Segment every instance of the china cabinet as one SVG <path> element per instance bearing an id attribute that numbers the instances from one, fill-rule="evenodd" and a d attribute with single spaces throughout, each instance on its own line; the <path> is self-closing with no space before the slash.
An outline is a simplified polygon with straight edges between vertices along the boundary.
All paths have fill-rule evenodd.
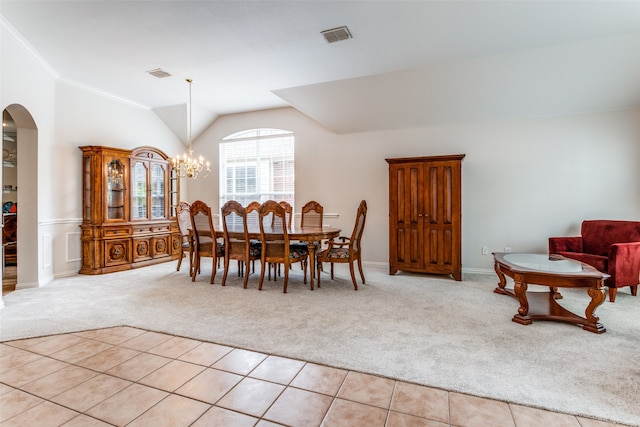
<path id="1" fill-rule="evenodd" d="M 100 274 L 140 267 L 177 258 L 182 243 L 175 216 L 175 209 L 179 200 L 179 180 L 171 169 L 167 156 L 159 150 L 151 147 L 140 147 L 130 150 L 99 146 L 82 146 L 83 158 L 83 220 L 81 226 L 82 263 L 80 274 Z"/>
<path id="2" fill-rule="evenodd" d="M 462 277 L 461 250 L 461 167 L 464 154 L 457 155 L 386 159 L 389 165 L 389 258 L 390 274 L 394 274 L 399 270 L 437 274 L 449 274 L 459 281 Z"/>

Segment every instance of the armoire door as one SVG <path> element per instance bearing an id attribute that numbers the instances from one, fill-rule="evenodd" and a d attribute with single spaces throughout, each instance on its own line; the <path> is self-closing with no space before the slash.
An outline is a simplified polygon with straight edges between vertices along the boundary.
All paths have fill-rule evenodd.
<path id="1" fill-rule="evenodd" d="M 399 270 L 422 270 L 424 265 L 423 238 L 424 234 L 422 216 L 425 200 L 423 195 L 424 181 L 424 169 L 422 163 L 404 163 L 390 165 L 390 249 L 390 274 L 394 274 Z"/>
<path id="2" fill-rule="evenodd" d="M 460 261 L 460 212 L 461 208 L 460 195 L 460 162 L 454 161 L 438 161 L 424 164 L 424 208 L 421 219 L 423 223 L 423 260 L 425 270 L 432 273 L 441 274 L 452 274 L 456 280 L 461 280 Z"/>

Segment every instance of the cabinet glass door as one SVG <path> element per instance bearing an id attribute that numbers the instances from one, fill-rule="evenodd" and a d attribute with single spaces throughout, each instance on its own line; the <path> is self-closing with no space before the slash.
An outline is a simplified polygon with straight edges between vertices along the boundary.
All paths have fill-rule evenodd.
<path id="1" fill-rule="evenodd" d="M 83 156 L 83 175 L 84 173 L 83 182 L 83 221 L 87 222 L 91 221 L 91 160 L 92 160 L 90 156 Z"/>
<path id="2" fill-rule="evenodd" d="M 107 167 L 107 220 L 124 220 L 124 189 L 123 185 L 124 171 L 124 166 L 120 160 L 115 159 L 110 162 Z M 85 194 L 85 203 L 87 202 L 89 194 Z M 85 188 L 85 191 L 90 191 L 90 188 Z M 85 185 L 89 181 L 85 178 Z M 91 208 L 88 204 L 85 208 Z"/>
<path id="3" fill-rule="evenodd" d="M 165 170 L 162 165 L 154 164 L 151 168 L 151 200 L 152 218 L 165 218 Z"/>
<path id="4" fill-rule="evenodd" d="M 147 218 L 147 190 L 148 186 L 147 177 L 147 168 L 144 162 L 136 162 L 132 169 L 131 186 L 132 196 L 131 200 L 132 204 L 131 209 L 131 215 L 132 219 L 143 219 Z"/>

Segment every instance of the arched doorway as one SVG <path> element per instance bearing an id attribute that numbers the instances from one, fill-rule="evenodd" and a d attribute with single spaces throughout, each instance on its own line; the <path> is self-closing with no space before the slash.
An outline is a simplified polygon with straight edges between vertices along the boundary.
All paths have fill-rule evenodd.
<path id="1" fill-rule="evenodd" d="M 3 111 L 3 143 L 5 138 L 4 128 L 8 128 L 7 136 L 13 140 L 7 147 L 9 152 L 5 153 L 3 144 L 3 168 L 6 153 L 8 167 L 12 163 L 14 170 L 6 175 L 7 183 L 4 174 L 1 187 L 7 203 L 8 217 L 14 217 L 16 228 L 14 235 L 16 239 L 15 248 L 15 259 L 10 259 L 15 265 L 15 288 L 38 286 L 39 264 L 37 204 L 37 170 L 38 132 L 36 124 L 32 116 L 24 106 L 17 104 L 13 104 L 6 107 Z M 5 200 L 3 196 L 3 216 L 5 208 Z"/>
<path id="2" fill-rule="evenodd" d="M 4 294 L 14 290 L 17 282 L 17 184 L 17 131 L 15 123 L 8 111 L 4 110 L 2 116 L 2 210 L 2 288 Z"/>

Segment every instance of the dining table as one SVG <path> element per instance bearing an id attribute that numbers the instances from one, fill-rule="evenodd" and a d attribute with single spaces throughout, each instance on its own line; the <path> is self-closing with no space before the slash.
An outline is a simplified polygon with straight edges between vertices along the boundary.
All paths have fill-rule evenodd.
<path id="1" fill-rule="evenodd" d="M 329 239 L 335 238 L 340 235 L 341 229 L 329 226 L 308 226 L 302 227 L 298 225 L 293 225 L 287 228 L 287 232 L 290 242 L 298 241 L 307 243 L 309 252 L 310 280 L 310 289 L 314 290 L 314 279 L 316 256 L 315 257 L 316 243 Z M 264 228 L 266 241 L 273 241 L 282 240 L 284 234 L 281 226 L 274 226 L 264 224 Z M 230 237 L 244 239 L 244 230 L 241 224 L 230 226 L 229 231 Z M 249 239 L 256 240 L 260 240 L 261 236 L 259 225 L 253 224 L 248 224 L 248 231 Z M 224 233 L 221 226 L 216 228 L 216 238 L 224 238 Z"/>

